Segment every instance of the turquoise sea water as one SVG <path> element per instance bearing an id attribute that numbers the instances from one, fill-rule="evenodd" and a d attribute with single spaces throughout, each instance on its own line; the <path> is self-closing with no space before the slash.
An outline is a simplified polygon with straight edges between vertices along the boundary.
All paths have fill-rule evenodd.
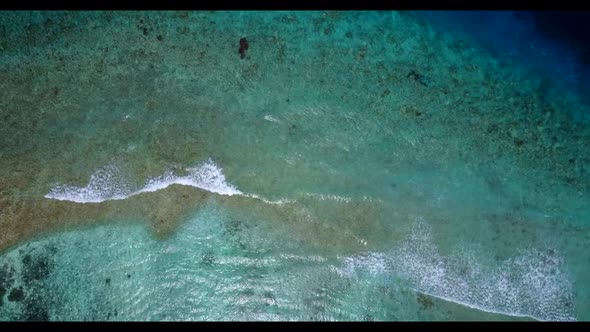
<path id="1" fill-rule="evenodd" d="M 388 12 L 102 12 L 0 13 L 0 228 L 0 320 L 589 320 L 590 313 L 589 153 L 588 107 L 576 93 L 558 88 L 524 68 L 504 63 L 477 46 L 427 24 L 410 13 Z M 249 47 L 243 60 L 238 52 L 240 38 L 247 38 Z"/>

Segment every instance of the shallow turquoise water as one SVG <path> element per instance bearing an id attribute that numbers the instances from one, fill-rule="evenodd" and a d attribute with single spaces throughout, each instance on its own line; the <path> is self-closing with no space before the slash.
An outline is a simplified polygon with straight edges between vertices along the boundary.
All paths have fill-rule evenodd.
<path id="1" fill-rule="evenodd" d="M 504 66 L 481 50 L 416 21 L 407 13 L 240 12 L 124 13 L 1 13 L 3 38 L 0 73 L 8 79 L 0 83 L 2 210 L 0 226 L 8 230 L 3 240 L 0 319 L 9 320 L 505 320 L 510 319 L 587 320 L 589 316 L 588 185 L 588 126 L 571 120 L 568 114 L 588 108 L 573 94 L 551 88 L 522 69 Z M 141 202 L 127 207 L 150 220 L 171 221 L 177 226 L 169 237 L 157 240 L 146 226 L 122 212 L 133 198 Z M 107 224 L 81 228 L 72 224 L 75 218 L 94 218 L 84 207 L 94 204 L 108 211 L 117 203 L 124 207 L 121 213 L 105 212 Z M 240 59 L 237 48 L 244 35 L 250 44 L 246 59 Z M 52 230 L 44 236 L 24 236 L 31 228 Z M 194 204 L 174 200 L 179 186 Z M 76 214 L 59 216 L 55 202 Z"/>
<path id="2" fill-rule="evenodd" d="M 46 317 L 54 320 L 372 320 L 477 319 L 506 319 L 473 313 L 443 303 L 433 308 L 433 301 L 420 302 L 422 292 L 445 294 L 454 302 L 462 298 L 471 305 L 480 304 L 489 310 L 526 310 L 536 305 L 554 307 L 564 289 L 559 275 L 551 272 L 558 264 L 542 253 L 532 252 L 502 263 L 500 267 L 486 266 L 476 258 L 464 256 L 442 257 L 432 243 L 427 230 L 418 229 L 393 252 L 330 257 L 309 252 L 285 235 L 287 230 L 238 219 L 228 215 L 212 202 L 187 221 L 173 238 L 163 242 L 151 240 L 142 227 L 102 227 L 89 231 L 70 232 L 28 245 L 5 255 L 2 266 L 15 268 L 13 287 L 23 287 L 28 297 L 23 303 L 5 303 L 3 313 L 7 319 L 42 319 Z M 541 313 L 560 315 L 562 308 L 553 308 Z M 521 274 L 532 274 L 523 281 Z M 529 302 L 518 302 L 525 297 Z M 547 286 L 559 289 L 542 289 Z"/>

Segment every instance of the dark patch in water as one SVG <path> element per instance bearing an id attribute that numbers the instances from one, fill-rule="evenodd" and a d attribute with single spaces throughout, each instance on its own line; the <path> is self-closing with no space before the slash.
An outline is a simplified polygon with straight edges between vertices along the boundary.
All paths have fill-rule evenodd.
<path id="1" fill-rule="evenodd" d="M 240 233 L 245 230 L 248 226 L 242 221 L 237 219 L 231 219 L 230 221 L 224 224 L 224 230 L 223 234 L 226 236 L 235 237 L 239 237 Z"/>
<path id="2" fill-rule="evenodd" d="M 587 23 L 590 18 L 590 12 L 584 11 L 561 11 L 557 12 L 547 11 L 539 11 L 537 12 L 532 12 L 537 30 L 545 36 L 565 45 L 575 50 L 584 64 L 590 64 L 590 47 L 588 47 L 590 40 L 590 29 Z"/>
<path id="3" fill-rule="evenodd" d="M 6 263 L 0 266 L 0 306 L 3 306 L 4 296 L 6 294 L 8 289 L 13 285 L 14 279 L 15 271 L 13 266 Z"/>
<path id="4" fill-rule="evenodd" d="M 263 295 L 266 300 L 265 304 L 268 306 L 272 304 L 276 303 L 276 299 L 274 295 L 271 291 L 265 291 L 263 294 Z"/>
<path id="5" fill-rule="evenodd" d="M 239 46 L 240 44 L 239 50 L 240 58 L 243 59 L 244 59 L 246 55 L 246 51 L 248 50 L 249 46 L 249 44 L 246 38 L 241 38 L 239 41 Z"/>
<path id="6" fill-rule="evenodd" d="M 105 281 L 106 284 L 109 285 L 110 285 L 111 282 L 111 278 L 106 278 Z"/>
<path id="7" fill-rule="evenodd" d="M 240 250 L 245 251 L 249 250 L 248 249 L 248 248 L 245 243 L 244 243 L 240 240 L 239 239 L 237 243 L 240 249 Z"/>
<path id="8" fill-rule="evenodd" d="M 0 285 L 7 285 L 8 283 L 12 283 L 14 280 L 15 270 L 12 264 L 4 263 L 0 266 Z"/>
<path id="9" fill-rule="evenodd" d="M 0 306 L 1 306 L 3 302 L 3 297 L 5 293 L 6 295 L 6 290 L 11 286 L 14 281 L 14 267 L 10 265 L 6 264 L 3 264 L 0 268 Z"/>
<path id="10" fill-rule="evenodd" d="M 212 251 L 208 251 L 204 253 L 201 260 L 202 264 L 207 265 L 205 266 L 210 266 L 215 263 L 215 257 L 213 252 Z"/>
<path id="11" fill-rule="evenodd" d="M 247 288 L 241 292 L 244 295 L 250 297 L 255 295 L 255 291 L 251 288 Z"/>
<path id="12" fill-rule="evenodd" d="M 130 279 L 131 278 L 131 274 L 127 274 L 127 278 Z"/>
<path id="13" fill-rule="evenodd" d="M 28 297 L 24 304 L 24 307 L 22 313 L 22 317 L 24 321 L 49 321 L 49 307 L 46 301 L 46 297 L 32 296 Z"/>
<path id="14" fill-rule="evenodd" d="M 29 253 L 24 256 L 22 260 L 23 266 L 22 277 L 23 275 L 23 281 L 25 284 L 29 284 L 34 281 L 40 281 L 46 279 L 51 271 L 52 266 L 51 262 L 49 258 L 46 254 L 33 254 Z"/>
<path id="15" fill-rule="evenodd" d="M 424 310 L 429 309 L 433 307 L 434 303 L 431 298 L 423 294 L 418 294 L 417 296 L 417 300 L 420 305 L 421 305 L 421 309 Z"/>
<path id="16" fill-rule="evenodd" d="M 19 288 L 13 288 L 9 294 L 8 296 L 8 300 L 11 302 L 18 302 L 22 301 L 24 297 L 24 293 L 21 287 L 17 287 Z"/>
<path id="17" fill-rule="evenodd" d="M 426 77 L 425 77 L 414 70 L 411 70 L 406 77 L 408 78 L 412 78 L 417 82 L 422 85 L 426 87 L 428 86 L 428 83 Z"/>

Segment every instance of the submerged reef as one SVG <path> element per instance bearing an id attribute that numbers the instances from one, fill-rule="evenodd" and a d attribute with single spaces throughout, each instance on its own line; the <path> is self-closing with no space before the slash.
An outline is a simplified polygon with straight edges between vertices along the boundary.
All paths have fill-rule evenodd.
<path id="1" fill-rule="evenodd" d="M 533 276 L 522 297 L 537 316 L 565 319 L 590 317 L 589 293 L 579 286 L 571 299 L 557 269 L 563 256 L 573 280 L 581 285 L 590 279 L 587 198 L 590 187 L 590 126 L 583 119 L 589 108 L 578 97 L 518 68 L 510 67 L 473 45 L 413 19 L 411 13 L 343 12 L 254 13 L 168 12 L 11 13 L 0 13 L 0 98 L 0 253 L 7 255 L 33 241 L 47 239 L 57 233 L 105 225 L 139 224 L 145 226 L 157 245 L 169 245 L 173 257 L 179 228 L 199 212 L 213 205 L 231 216 L 218 225 L 220 235 L 239 263 L 248 265 L 247 282 L 262 282 L 269 271 L 250 265 L 258 251 L 247 233 L 258 224 L 284 233 L 282 238 L 266 235 L 281 244 L 269 261 L 296 253 L 335 261 L 368 257 L 365 270 L 381 283 L 390 276 L 376 253 L 390 253 L 399 246 L 405 261 L 394 262 L 410 275 L 419 293 L 394 294 L 392 289 L 373 287 L 385 302 L 404 297 L 420 318 L 454 317 L 439 297 L 452 296 L 489 310 L 487 298 L 471 289 L 492 289 L 502 283 L 520 288 L 519 276 L 499 274 L 487 284 L 452 283 L 478 273 L 479 264 L 448 262 L 456 250 L 481 253 L 479 260 L 519 268 Z M 0 308 L 20 308 L 14 319 L 47 320 L 61 299 L 41 286 L 56 272 L 52 255 L 61 247 L 45 247 L 46 254 L 24 250 L 13 264 L 0 264 Z M 335 303 L 327 283 L 317 283 L 300 297 L 308 320 L 326 319 Z M 124 270 L 96 276 L 103 300 L 124 281 L 130 284 L 147 277 L 139 270 Z M 228 264 L 228 254 L 211 245 L 191 253 L 199 271 L 212 272 Z M 282 300 L 277 290 L 259 290 L 248 283 L 238 296 L 273 310 Z M 537 271 L 557 287 L 548 290 L 562 308 L 536 308 Z M 109 304 L 83 313 L 87 319 L 115 319 L 124 315 L 123 307 Z M 376 308 L 360 308 L 357 319 L 376 320 L 380 317 L 409 317 L 402 312 L 380 314 Z M 432 240 L 423 241 L 411 231 L 414 224 L 422 222 L 432 228 Z M 509 264 L 520 251 L 533 248 L 543 254 Z M 511 310 L 523 306 L 501 303 Z M 207 167 L 191 167 L 208 160 Z"/>

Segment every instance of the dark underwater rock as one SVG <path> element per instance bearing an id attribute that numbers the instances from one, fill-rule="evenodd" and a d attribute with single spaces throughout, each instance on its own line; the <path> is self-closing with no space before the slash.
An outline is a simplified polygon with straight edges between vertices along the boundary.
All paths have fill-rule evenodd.
<path id="1" fill-rule="evenodd" d="M 49 321 L 49 308 L 47 304 L 43 299 L 35 298 L 31 298 L 25 302 L 22 314 L 23 316 L 23 320 L 28 321 Z"/>
<path id="2" fill-rule="evenodd" d="M 48 256 L 44 254 L 33 255 L 31 254 L 27 254 L 22 258 L 23 268 L 23 281 L 26 285 L 34 281 L 39 281 L 43 280 L 47 278 L 51 270 L 52 265 Z"/>
<path id="3" fill-rule="evenodd" d="M 8 300 L 12 302 L 19 302 L 23 300 L 24 298 L 24 293 L 21 287 L 17 287 L 19 288 L 13 288 L 9 294 L 8 296 Z"/>
<path id="4" fill-rule="evenodd" d="M 245 58 L 246 54 L 247 49 L 248 51 L 249 45 L 249 44 L 246 38 L 241 38 L 239 42 L 240 45 L 239 50 L 240 57 L 241 59 Z"/>

